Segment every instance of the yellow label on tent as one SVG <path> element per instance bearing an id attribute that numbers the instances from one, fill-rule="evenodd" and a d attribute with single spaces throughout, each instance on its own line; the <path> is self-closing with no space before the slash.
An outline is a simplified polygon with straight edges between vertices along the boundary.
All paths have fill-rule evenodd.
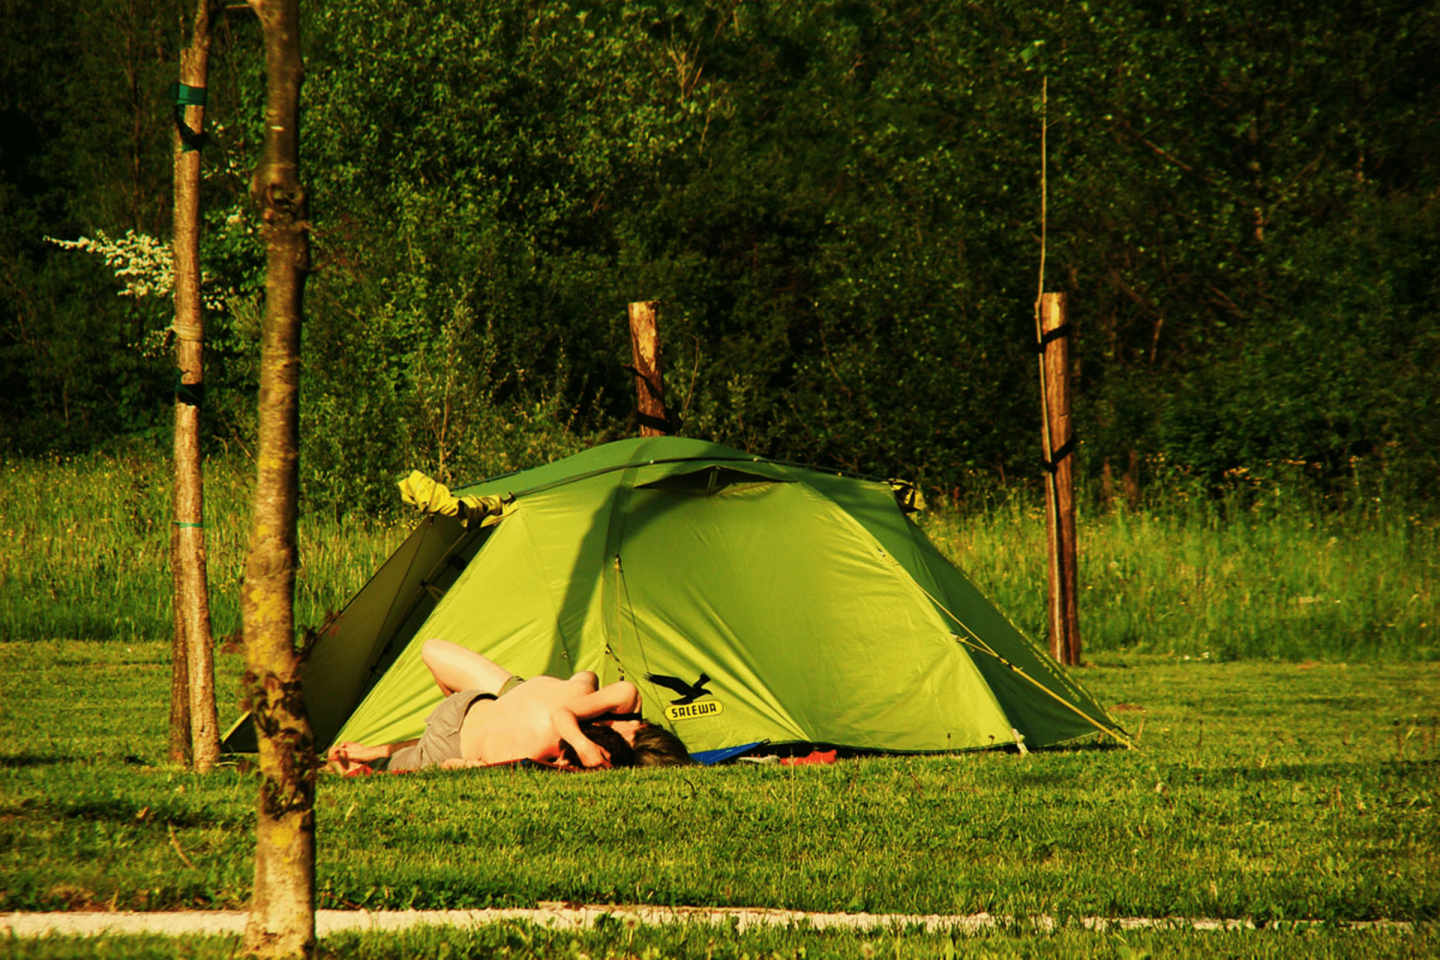
<path id="1" fill-rule="evenodd" d="M 668 719 L 673 720 L 693 719 L 718 715 L 723 712 L 723 704 L 715 699 L 683 705 L 672 705 L 667 707 L 665 712 Z"/>

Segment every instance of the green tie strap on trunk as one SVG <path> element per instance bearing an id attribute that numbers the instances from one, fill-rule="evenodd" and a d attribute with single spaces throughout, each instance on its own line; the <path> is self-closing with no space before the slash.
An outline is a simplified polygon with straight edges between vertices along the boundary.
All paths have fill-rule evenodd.
<path id="1" fill-rule="evenodd" d="M 174 391 L 176 402 L 192 406 L 198 408 L 202 406 L 204 387 L 204 383 L 186 384 L 183 380 L 184 372 L 177 368 Z"/>
<path id="2" fill-rule="evenodd" d="M 1060 464 L 1073 453 L 1077 445 L 1076 437 L 1072 435 L 1059 449 L 1055 450 L 1052 459 L 1047 460 L 1042 457 L 1040 461 L 1043 469 L 1047 472 L 1053 474 L 1057 472 Z"/>
<path id="3" fill-rule="evenodd" d="M 191 129 L 185 121 L 185 109 L 189 106 L 206 106 L 208 94 L 206 88 L 190 86 L 182 83 L 170 84 L 169 94 L 175 103 L 175 123 L 182 142 L 182 152 L 200 151 L 208 141 L 208 134 Z"/>

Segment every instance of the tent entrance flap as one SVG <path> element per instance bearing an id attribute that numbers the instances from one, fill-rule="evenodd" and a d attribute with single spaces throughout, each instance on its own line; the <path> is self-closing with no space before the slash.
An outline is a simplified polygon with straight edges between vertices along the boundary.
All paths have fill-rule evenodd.
<path id="1" fill-rule="evenodd" d="M 459 546 L 489 532 L 489 528 L 468 533 L 459 521 L 441 516 L 426 517 L 335 618 L 322 631 L 311 650 L 304 669 L 303 680 L 308 718 L 317 743 L 328 743 L 343 724 L 346 717 L 378 681 L 412 633 L 429 614 L 459 572 L 449 561 Z M 223 736 L 223 749 L 241 754 L 259 749 L 248 712 L 240 717 Z"/>

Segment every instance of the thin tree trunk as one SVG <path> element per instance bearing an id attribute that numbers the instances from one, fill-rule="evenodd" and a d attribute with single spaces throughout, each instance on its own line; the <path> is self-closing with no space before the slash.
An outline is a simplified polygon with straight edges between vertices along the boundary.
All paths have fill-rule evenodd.
<path id="1" fill-rule="evenodd" d="M 173 582 L 172 608 L 175 612 L 171 654 L 172 665 L 168 749 L 168 756 L 171 762 L 189 767 L 192 761 L 188 665 L 188 658 L 183 626 L 183 618 L 179 612 L 182 606 L 179 577 L 175 575 Z M 170 551 L 173 559 L 178 549 L 178 529 L 172 526 Z"/>
<path id="2" fill-rule="evenodd" d="M 630 369 L 636 378 L 639 435 L 643 437 L 667 435 L 672 431 L 665 410 L 663 379 L 660 362 L 660 343 L 658 335 L 658 304 L 655 300 L 629 303 L 628 312 L 633 364 Z"/>
<path id="3" fill-rule="evenodd" d="M 246 658 L 253 716 L 258 735 L 261 782 L 257 818 L 255 876 L 245 941 L 247 952 L 260 957 L 304 957 L 314 953 L 315 748 L 301 693 L 301 655 L 295 640 L 293 601 L 297 560 L 299 355 L 304 286 L 310 264 L 305 194 L 299 180 L 299 96 L 303 75 L 300 46 L 298 0 L 250 0 L 264 31 L 267 67 L 265 154 L 251 184 L 252 197 L 260 209 L 267 252 L 266 302 L 262 336 L 257 484 L 243 595 Z"/>
<path id="4" fill-rule="evenodd" d="M 172 724 L 184 723 L 190 760 L 198 772 L 210 772 L 220 753 L 213 662 L 213 643 L 206 568 L 206 548 L 203 521 L 203 481 L 199 423 L 203 388 L 203 345 L 204 325 L 199 258 L 200 205 L 199 194 L 201 152 L 191 138 L 177 134 L 175 138 L 174 278 L 176 351 L 180 380 L 176 393 L 174 444 L 174 483 L 171 555 L 175 602 L 176 664 L 171 696 L 184 695 L 189 703 L 182 717 L 172 704 Z M 199 0 L 191 43 L 181 56 L 180 90 L 203 91 L 208 83 L 210 40 L 210 0 Z M 203 94 L 184 98 L 193 102 L 184 107 L 184 125 L 196 135 L 203 129 L 204 115 Z M 183 688 L 178 678 L 182 658 L 185 666 Z M 172 754 L 180 732 L 172 728 Z"/>

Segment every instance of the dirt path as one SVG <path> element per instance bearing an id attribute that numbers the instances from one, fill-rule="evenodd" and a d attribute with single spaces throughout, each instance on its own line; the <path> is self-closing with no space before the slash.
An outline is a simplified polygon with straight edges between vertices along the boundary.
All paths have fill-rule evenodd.
<path id="1" fill-rule="evenodd" d="M 377 912 L 317 910 L 317 935 L 321 938 L 344 931 L 396 931 L 424 925 L 472 926 L 512 920 L 561 929 L 581 929 L 594 926 L 601 918 L 632 918 L 644 924 L 691 923 L 735 923 L 738 930 L 759 926 L 803 926 L 818 930 L 830 928 L 868 929 L 897 927 L 938 931 L 974 931 L 1015 925 L 1052 930 L 1058 923 L 1051 917 L 1012 918 L 987 914 L 957 915 L 930 915 L 815 913 L 770 909 L 583 905 L 563 903 L 543 903 L 535 908 Z M 192 911 L 188 912 L 56 913 L 0 913 L 0 938 L 11 935 L 24 938 L 49 935 L 88 936 L 155 933 L 175 936 L 242 935 L 248 914 L 240 911 Z M 1076 925 L 1091 929 L 1175 928 L 1203 930 L 1256 929 L 1250 920 L 1170 917 L 1090 918 L 1075 920 Z M 1401 931 L 1410 930 L 1410 923 L 1378 921 L 1346 924 L 1347 928 L 1380 928 Z M 1310 925 L 1305 920 L 1285 926 Z"/>

